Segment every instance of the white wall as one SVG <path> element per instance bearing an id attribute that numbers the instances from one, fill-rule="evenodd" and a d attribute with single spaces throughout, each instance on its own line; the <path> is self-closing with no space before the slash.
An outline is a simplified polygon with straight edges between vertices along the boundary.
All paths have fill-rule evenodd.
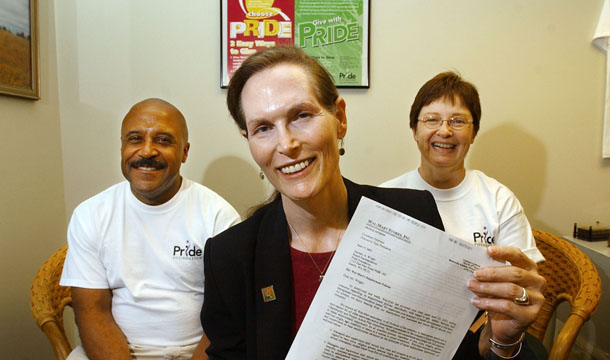
<path id="1" fill-rule="evenodd" d="M 573 223 L 610 222 L 610 160 L 601 158 L 601 146 L 605 69 L 605 56 L 590 43 L 602 6 L 602 0 L 465 0 L 459 1 L 441 0 L 371 1 L 371 88 L 342 90 L 348 106 L 349 127 L 342 167 L 344 174 L 357 182 L 376 184 L 417 166 L 419 156 L 408 127 L 408 112 L 415 93 L 424 82 L 441 71 L 455 69 L 479 87 L 483 110 L 481 128 L 466 165 L 482 170 L 508 185 L 518 195 L 534 227 L 557 234 L 570 233 Z M 265 197 L 265 188 L 243 140 L 230 120 L 224 101 L 225 91 L 219 88 L 219 1 L 108 0 L 104 1 L 61 0 L 55 3 L 65 202 L 68 216 L 79 202 L 121 179 L 119 164 L 119 122 L 131 104 L 147 97 L 161 97 L 177 105 L 188 119 L 191 137 L 191 153 L 183 174 L 218 191 L 241 211 Z"/>

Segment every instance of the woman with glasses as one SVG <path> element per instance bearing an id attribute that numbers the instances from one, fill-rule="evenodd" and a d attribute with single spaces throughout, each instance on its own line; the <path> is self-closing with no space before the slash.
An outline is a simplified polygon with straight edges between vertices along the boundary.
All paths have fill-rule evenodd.
<path id="1" fill-rule="evenodd" d="M 210 342 L 207 352 L 210 359 L 284 359 L 332 259 L 337 247 L 361 197 L 368 197 L 438 228 L 443 228 L 432 196 L 427 192 L 402 189 L 388 189 L 356 184 L 342 177 L 338 158 L 344 153 L 342 140 L 347 132 L 346 103 L 338 94 L 330 74 L 315 60 L 296 47 L 277 47 L 260 51 L 246 59 L 232 77 L 227 94 L 227 103 L 231 114 L 248 143 L 251 155 L 276 191 L 276 195 L 244 221 L 206 242 L 204 254 L 205 274 L 205 295 L 201 318 L 203 328 Z M 510 261 L 514 266 L 479 269 L 475 279 L 466 285 L 474 292 L 473 305 L 485 310 L 503 309 L 502 317 L 479 333 L 465 336 L 455 359 L 478 359 L 482 353 L 487 356 L 520 354 L 522 332 L 535 319 L 544 299 L 540 292 L 545 280 L 535 272 L 535 263 L 514 247 L 496 247 L 489 254 L 497 259 Z M 516 305 L 512 300 L 528 287 L 522 306 Z M 491 351 L 490 338 L 509 346 Z"/>
<path id="2" fill-rule="evenodd" d="M 478 132 L 481 114 L 481 109 L 478 92 L 472 84 L 463 80 L 457 73 L 445 72 L 439 74 L 424 84 L 417 94 L 410 110 L 410 127 L 421 154 L 421 163 L 419 167 L 381 185 L 385 187 L 411 188 L 430 191 L 435 199 L 445 227 L 445 231 L 464 240 L 472 241 L 479 246 L 506 245 L 518 247 L 529 257 L 537 263 L 544 259 L 535 244 L 530 225 L 518 200 L 508 188 L 479 170 L 465 170 L 464 160 Z"/>

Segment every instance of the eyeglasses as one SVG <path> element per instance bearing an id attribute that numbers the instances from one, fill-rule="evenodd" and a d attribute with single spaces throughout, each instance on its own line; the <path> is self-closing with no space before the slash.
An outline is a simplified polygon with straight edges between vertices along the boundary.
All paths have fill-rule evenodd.
<path id="1" fill-rule="evenodd" d="M 439 115 L 428 114 L 417 120 L 421 122 L 428 128 L 431 129 L 437 129 L 441 127 L 443 122 L 447 122 L 450 128 L 457 130 L 462 129 L 473 123 L 461 116 L 453 116 L 448 119 L 442 119 Z"/>

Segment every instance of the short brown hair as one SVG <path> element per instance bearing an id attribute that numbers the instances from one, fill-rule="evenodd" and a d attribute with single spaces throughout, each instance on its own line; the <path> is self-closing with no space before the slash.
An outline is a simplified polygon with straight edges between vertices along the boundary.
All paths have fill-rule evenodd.
<path id="1" fill-rule="evenodd" d="M 445 99 L 454 104 L 457 98 L 470 112 L 473 118 L 473 125 L 474 135 L 478 132 L 480 123 L 481 111 L 480 101 L 478 91 L 474 85 L 462 79 L 460 75 L 454 72 L 444 72 L 437 75 L 428 81 L 421 87 L 416 96 L 411 107 L 410 116 L 410 128 L 415 129 L 417 125 L 419 113 L 423 107 L 430 104 L 439 99 Z"/>
<path id="2" fill-rule="evenodd" d="M 261 50 L 248 57 L 234 73 L 229 83 L 227 95 L 227 105 L 230 113 L 234 120 L 241 130 L 246 130 L 246 124 L 241 103 L 241 94 L 245 85 L 250 78 L 255 74 L 266 69 L 282 64 L 294 64 L 303 67 L 311 78 L 312 85 L 316 98 L 325 109 L 331 112 L 335 112 L 336 108 L 335 103 L 338 97 L 338 92 L 331 76 L 325 68 L 314 58 L 308 55 L 302 50 L 293 46 L 279 46 Z"/>

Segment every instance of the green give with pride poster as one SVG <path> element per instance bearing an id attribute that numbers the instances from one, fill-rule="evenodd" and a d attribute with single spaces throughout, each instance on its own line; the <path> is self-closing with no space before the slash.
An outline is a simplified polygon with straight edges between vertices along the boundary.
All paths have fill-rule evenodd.
<path id="1" fill-rule="evenodd" d="M 351 87 L 368 87 L 368 0 L 337 0 L 333 1 L 321 0 L 295 0 L 294 6 L 295 14 L 295 28 L 294 43 L 305 50 L 309 55 L 315 57 L 330 73 L 338 86 Z"/>

